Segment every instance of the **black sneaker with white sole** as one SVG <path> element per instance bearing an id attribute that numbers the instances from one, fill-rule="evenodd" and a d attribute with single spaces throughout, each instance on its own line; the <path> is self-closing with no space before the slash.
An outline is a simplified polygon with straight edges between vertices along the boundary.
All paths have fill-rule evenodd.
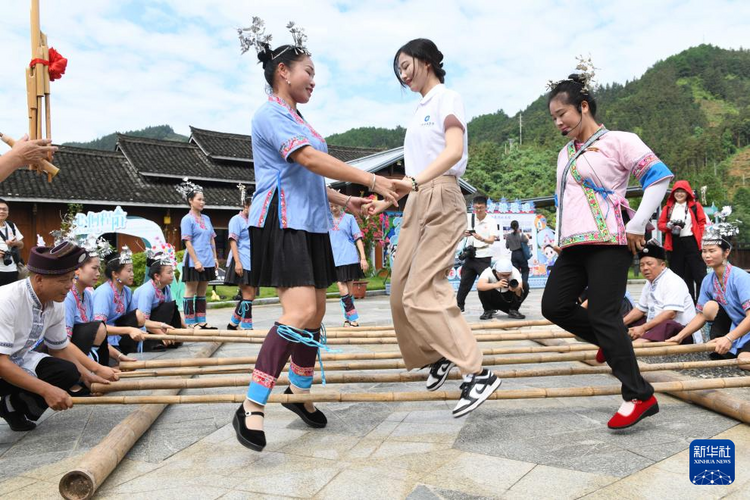
<path id="1" fill-rule="evenodd" d="M 429 391 L 434 391 L 443 385 L 447 378 L 450 371 L 456 364 L 444 358 L 442 358 L 431 365 L 425 388 Z"/>
<path id="2" fill-rule="evenodd" d="M 453 416 L 457 418 L 464 416 L 478 407 L 501 385 L 502 381 L 491 371 L 484 369 L 481 373 L 472 375 L 470 380 L 464 382 L 461 386 L 462 391 L 461 396 L 457 405 L 453 411 Z"/>

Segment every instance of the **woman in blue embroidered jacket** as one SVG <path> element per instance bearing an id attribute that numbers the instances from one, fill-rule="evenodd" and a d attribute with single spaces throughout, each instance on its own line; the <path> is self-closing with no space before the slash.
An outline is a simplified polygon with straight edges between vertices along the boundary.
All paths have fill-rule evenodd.
<path id="1" fill-rule="evenodd" d="M 252 119 L 252 143 L 256 188 L 249 214 L 252 252 L 252 286 L 276 287 L 284 313 L 269 331 L 259 353 L 245 402 L 236 411 L 233 422 L 240 443 L 259 452 L 267 444 L 263 427 L 263 409 L 281 371 L 291 355 L 289 378 L 291 383 L 285 394 L 307 393 L 311 389 L 316 354 L 325 339 L 321 339 L 321 323 L 325 312 L 326 288 L 337 280 L 328 230 L 331 219 L 328 200 L 357 211 L 366 201 L 360 198 L 350 198 L 326 189 L 325 177 L 362 185 L 394 201 L 393 181 L 354 168 L 328 155 L 325 140 L 302 116 L 297 106 L 309 102 L 315 87 L 315 66 L 304 44 L 304 33 L 290 22 L 295 44 L 271 48 L 260 19 L 254 18 L 253 28 L 248 28 L 246 37 L 240 30 L 240 39 L 244 49 L 255 47 L 271 92 L 267 102 L 258 109 Z M 325 427 L 326 417 L 311 404 L 283 404 L 313 427 Z"/>
<path id="2" fill-rule="evenodd" d="M 256 294 L 256 288 L 251 285 L 251 249 L 249 229 L 249 220 L 248 216 L 251 198 L 246 196 L 245 186 L 240 184 L 240 197 L 242 209 L 239 213 L 231 218 L 229 224 L 229 236 L 230 252 L 226 263 L 227 269 L 225 283 L 236 285 L 240 288 L 241 299 L 236 306 L 227 328 L 231 330 L 253 330 L 252 311 L 252 304 Z"/>
<path id="3" fill-rule="evenodd" d="M 688 325 L 671 340 L 678 342 L 702 328 L 706 322 L 711 322 L 710 338 L 716 350 L 710 355 L 712 359 L 737 359 L 749 362 L 747 365 L 740 365 L 741 369 L 750 370 L 750 274 L 743 270 L 730 264 L 728 259 L 731 249 L 730 239 L 738 232 L 736 226 L 723 222 L 706 228 L 702 241 L 702 256 L 705 263 L 712 271 L 703 280 L 696 308 L 698 313 Z"/>
<path id="4" fill-rule="evenodd" d="M 139 343 L 145 339 L 147 334 L 139 329 L 145 324 L 145 318 L 137 312 L 136 306 L 132 299 L 132 292 L 129 286 L 133 285 L 133 276 L 132 253 L 127 247 L 123 247 L 121 253 L 110 256 L 105 268 L 105 275 L 106 281 L 97 287 L 93 295 L 93 307 L 94 319 L 105 323 L 107 331 L 109 344 L 115 347 L 124 354 L 139 351 Z"/>
<path id="5" fill-rule="evenodd" d="M 186 180 L 176 188 L 190 205 L 190 211 L 181 219 L 181 238 L 184 242 L 186 248 L 183 261 L 182 280 L 185 284 L 185 291 L 183 301 L 183 309 L 185 316 L 185 323 L 191 327 L 195 326 L 206 329 L 214 329 L 206 324 L 206 292 L 209 282 L 216 278 L 216 266 L 218 262 L 216 251 L 215 239 L 216 235 L 209 217 L 202 213 L 206 203 L 202 187 Z"/>
<path id="6" fill-rule="evenodd" d="M 353 289 L 353 281 L 362 279 L 369 266 L 365 254 L 361 231 L 354 216 L 343 212 L 339 206 L 331 202 L 332 223 L 329 233 L 336 267 L 337 281 L 342 309 L 344 313 L 344 327 L 358 327 L 359 316 L 354 304 Z"/>
<path id="7" fill-rule="evenodd" d="M 135 290 L 133 297 L 133 302 L 144 320 L 144 327 L 149 333 L 162 335 L 175 328 L 187 328 L 181 316 L 175 300 L 173 300 L 170 287 L 174 279 L 174 263 L 164 253 L 157 253 L 147 259 L 148 273 L 148 280 Z M 144 343 L 144 351 L 162 351 L 166 348 L 172 348 L 179 347 L 183 343 L 166 340 L 153 340 L 147 339 Z"/>

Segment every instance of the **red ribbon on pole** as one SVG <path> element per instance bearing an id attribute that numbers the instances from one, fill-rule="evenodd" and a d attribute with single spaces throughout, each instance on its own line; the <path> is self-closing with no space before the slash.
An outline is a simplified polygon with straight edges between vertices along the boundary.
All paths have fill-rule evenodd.
<path id="1" fill-rule="evenodd" d="M 49 60 L 46 60 L 38 58 L 31 60 L 30 65 L 32 68 L 37 64 L 47 65 L 51 82 L 61 78 L 66 69 L 68 60 L 58 53 L 54 48 L 49 48 Z"/>

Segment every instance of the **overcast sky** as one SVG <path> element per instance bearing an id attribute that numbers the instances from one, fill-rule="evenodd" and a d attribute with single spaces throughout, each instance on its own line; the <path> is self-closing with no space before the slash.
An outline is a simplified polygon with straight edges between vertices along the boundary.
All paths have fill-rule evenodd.
<path id="1" fill-rule="evenodd" d="M 317 73 L 314 98 L 301 110 L 323 136 L 361 126 L 405 126 L 419 98 L 400 88 L 391 68 L 395 50 L 414 37 L 432 38 L 445 55 L 446 84 L 462 93 L 469 118 L 501 109 L 512 115 L 543 93 L 547 80 L 563 78 L 574 68 L 576 54 L 591 55 L 597 67 L 599 83 L 621 82 L 637 77 L 657 61 L 703 42 L 726 48 L 750 47 L 750 2 L 725 0 L 651 1 L 522 1 L 386 0 L 379 1 L 267 0 L 259 1 L 199 0 L 92 0 L 88 1 L 42 0 L 42 26 L 52 46 L 70 60 L 64 78 L 52 83 L 53 139 L 57 142 L 91 140 L 105 134 L 163 124 L 171 124 L 178 133 L 189 135 L 189 125 L 221 131 L 250 134 L 251 115 L 265 99 L 264 81 L 254 53 L 240 54 L 236 28 L 249 25 L 252 15 L 264 18 L 276 45 L 292 41 L 284 26 L 292 19 L 306 30 Z M 18 137 L 27 128 L 24 68 L 30 60 L 28 0 L 1 0 L 0 43 L 4 61 L 0 68 L 0 131 Z"/>

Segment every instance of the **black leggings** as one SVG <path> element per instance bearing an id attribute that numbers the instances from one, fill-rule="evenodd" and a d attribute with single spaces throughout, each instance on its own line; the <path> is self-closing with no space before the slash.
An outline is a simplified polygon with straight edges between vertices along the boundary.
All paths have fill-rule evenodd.
<path id="1" fill-rule="evenodd" d="M 640 374 L 632 343 L 620 314 L 621 302 L 626 290 L 628 269 L 632 261 L 632 256 L 627 247 L 620 245 L 578 245 L 563 250 L 549 276 L 542 299 L 542 314 L 549 320 L 586 341 L 599 346 L 614 374 L 622 382 L 622 395 L 625 400 L 647 400 L 653 393 L 653 388 Z M 577 304 L 577 300 L 587 285 L 589 302 L 587 310 Z"/>
<path id="2" fill-rule="evenodd" d="M 80 374 L 75 364 L 66 360 L 49 356 L 41 360 L 38 364 L 35 371 L 38 379 L 64 390 L 70 393 L 69 389 L 78 383 L 80 379 Z M 0 396 L 10 396 L 15 410 L 20 412 L 30 420 L 35 421 L 41 416 L 48 407 L 43 397 L 39 395 L 13 385 L 0 378 Z"/>
<path id="3" fill-rule="evenodd" d="M 673 249 L 669 258 L 669 267 L 673 271 L 685 281 L 692 299 L 695 304 L 700 291 L 702 282 L 706 275 L 706 266 L 701 256 L 701 252 L 697 244 L 695 237 L 691 235 L 686 237 L 673 236 L 672 240 L 673 244 Z"/>

